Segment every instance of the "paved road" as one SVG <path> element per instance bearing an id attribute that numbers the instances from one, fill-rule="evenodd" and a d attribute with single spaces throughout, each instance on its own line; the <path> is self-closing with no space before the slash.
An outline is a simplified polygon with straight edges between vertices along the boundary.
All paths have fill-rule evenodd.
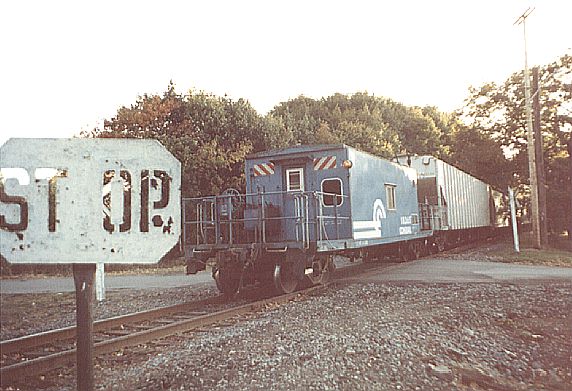
<path id="1" fill-rule="evenodd" d="M 183 273 L 174 275 L 105 275 L 105 284 L 106 290 L 133 289 L 168 288 L 202 284 L 214 284 L 210 272 L 202 272 L 192 276 L 183 275 Z M 63 278 L 48 278 L 21 280 L 0 280 L 0 294 L 31 293 L 46 293 L 75 292 L 73 277 Z"/>
<path id="2" fill-rule="evenodd" d="M 486 282 L 505 281 L 510 282 L 540 280 L 567 280 L 572 282 L 572 268 L 537 266 L 519 265 L 504 263 L 484 262 L 461 260 L 424 259 L 417 261 L 393 265 L 379 273 L 364 278 L 370 281 L 408 281 L 431 282 Z"/>
<path id="3" fill-rule="evenodd" d="M 530 266 L 488 262 L 482 262 L 459 260 L 424 259 L 416 261 L 389 266 L 378 273 L 360 278 L 369 281 L 408 281 L 431 282 L 474 282 L 552 280 L 567 280 L 572 282 L 572 268 L 565 268 L 538 266 Z M 166 288 L 202 284 L 214 284 L 211 277 L 210 272 L 201 272 L 195 275 L 187 276 L 182 274 L 161 276 L 157 275 L 115 276 L 109 275 L 105 277 L 106 290 L 133 289 Z M 46 278 L 42 279 L 18 280 L 0 280 L 0 294 L 59 292 L 74 292 L 73 278 Z"/>

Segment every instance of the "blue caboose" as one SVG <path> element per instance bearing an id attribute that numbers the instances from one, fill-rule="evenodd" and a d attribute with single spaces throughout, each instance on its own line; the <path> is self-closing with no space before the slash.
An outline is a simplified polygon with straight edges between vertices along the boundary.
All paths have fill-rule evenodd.
<path id="1" fill-rule="evenodd" d="M 342 144 L 332 145 L 300 146 L 258 153 L 248 156 L 245 163 L 246 194 L 230 189 L 219 196 L 183 200 L 185 251 L 190 273 L 203 269 L 208 258 L 216 258 L 213 274 L 220 291 L 233 295 L 243 284 L 270 281 L 280 293 L 293 291 L 300 282 L 320 283 L 328 278 L 333 269 L 332 254 L 343 253 L 352 256 L 379 257 L 389 252 L 414 255 L 419 242 L 431 236 L 431 223 L 420 221 L 417 193 L 417 175 L 415 170 L 371 155 Z"/>

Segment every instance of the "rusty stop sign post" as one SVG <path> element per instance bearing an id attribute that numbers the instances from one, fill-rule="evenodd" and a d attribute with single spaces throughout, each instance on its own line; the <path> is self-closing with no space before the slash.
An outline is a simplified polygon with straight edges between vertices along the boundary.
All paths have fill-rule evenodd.
<path id="1" fill-rule="evenodd" d="M 92 316 L 93 286 L 96 262 L 113 263 L 155 263 L 178 242 L 180 231 L 180 164 L 158 141 L 127 139 L 10 139 L 0 149 L 0 251 L 5 260 L 15 263 L 73 263 L 77 313 L 77 381 L 79 390 L 93 390 L 93 321 Z"/>

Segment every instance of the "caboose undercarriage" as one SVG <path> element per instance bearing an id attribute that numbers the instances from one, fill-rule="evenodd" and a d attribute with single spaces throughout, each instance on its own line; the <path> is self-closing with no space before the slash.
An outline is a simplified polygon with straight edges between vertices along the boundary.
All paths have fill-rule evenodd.
<path id="1" fill-rule="evenodd" d="M 332 255 L 322 254 L 317 254 L 293 247 L 286 246 L 281 248 L 253 245 L 249 246 L 235 246 L 221 250 L 209 250 L 205 251 L 195 250 L 194 255 L 187 260 L 187 273 L 192 274 L 205 269 L 209 259 L 214 261 L 212 268 L 212 275 L 216 282 L 218 290 L 231 297 L 243 286 L 260 284 L 273 286 L 277 293 L 290 293 L 303 284 L 318 284 L 327 282 L 335 268 Z"/>

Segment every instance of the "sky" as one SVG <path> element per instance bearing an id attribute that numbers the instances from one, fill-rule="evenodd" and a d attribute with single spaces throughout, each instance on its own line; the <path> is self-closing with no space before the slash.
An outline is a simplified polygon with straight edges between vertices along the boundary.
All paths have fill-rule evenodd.
<path id="1" fill-rule="evenodd" d="M 262 115 L 278 104 L 301 95 L 318 98 L 340 93 L 368 92 L 410 105 L 435 106 L 442 111 L 451 111 L 461 107 L 470 86 L 478 86 L 491 81 L 501 82 L 524 67 L 524 28 L 513 24 L 528 7 L 535 8 L 527 20 L 528 66 L 547 64 L 572 51 L 572 1 L 562 0 L 527 1 L 521 0 L 440 1 L 414 0 L 388 1 L 310 1 L 245 1 L 241 0 L 181 1 L 31 1 L 1 1 L 0 10 L 0 113 L 0 144 L 12 137 L 71 137 L 102 124 L 103 120 L 112 118 L 121 106 L 131 106 L 141 94 L 163 93 L 171 79 L 180 93 L 199 90 L 234 99 L 245 98 Z"/>

